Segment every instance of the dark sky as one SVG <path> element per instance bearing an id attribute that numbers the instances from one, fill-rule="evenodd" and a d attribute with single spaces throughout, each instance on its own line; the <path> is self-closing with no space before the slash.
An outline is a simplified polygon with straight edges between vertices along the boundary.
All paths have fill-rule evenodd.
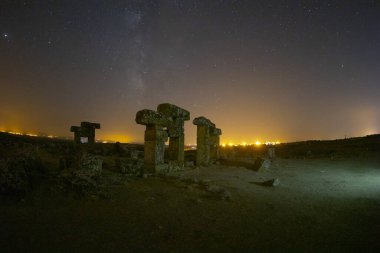
<path id="1" fill-rule="evenodd" d="M 380 0 L 340 1 L 273 1 L 269 0 L 227 1 L 162 1 L 38 0 L 32 1 L 0 0 L 0 129 L 70 136 L 69 127 L 85 120 L 101 123 L 102 129 L 97 131 L 99 138 L 124 141 L 142 141 L 145 127 L 134 123 L 136 111 L 143 109 L 155 109 L 159 103 L 171 102 L 190 111 L 191 117 L 206 116 L 223 130 L 222 141 L 236 143 L 272 140 L 290 141 L 310 139 L 329 139 L 380 133 Z M 196 127 L 189 121 L 186 125 L 186 143 L 195 143 Z"/>

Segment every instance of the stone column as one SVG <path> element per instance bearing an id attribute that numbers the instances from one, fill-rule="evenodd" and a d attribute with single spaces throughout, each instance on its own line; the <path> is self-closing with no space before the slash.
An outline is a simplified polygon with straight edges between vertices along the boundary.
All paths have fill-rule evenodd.
<path id="1" fill-rule="evenodd" d="M 85 122 L 81 122 L 81 126 L 80 127 L 76 126 L 71 126 L 70 132 L 74 132 L 74 143 L 77 144 L 83 144 L 81 141 L 82 136 L 83 137 L 87 138 L 87 144 L 94 144 L 95 142 L 95 129 L 100 129 L 100 124 L 98 123 Z"/>
<path id="2" fill-rule="evenodd" d="M 88 144 L 94 144 L 95 142 L 95 129 L 100 129 L 100 124 L 98 123 L 85 122 L 81 122 L 81 132 L 82 136 L 80 137 L 87 137 L 88 139 Z"/>
<path id="3" fill-rule="evenodd" d="M 166 117 L 171 119 L 167 126 L 169 141 L 169 166 L 177 166 L 181 168 L 184 166 L 184 121 L 190 120 L 190 114 L 188 111 L 181 108 L 175 105 L 167 103 L 158 105 L 157 111 Z"/>
<path id="4" fill-rule="evenodd" d="M 219 158 L 219 152 L 220 140 L 220 136 L 222 133 L 221 129 L 213 127 L 211 128 L 210 129 L 210 161 L 211 163 L 215 163 Z"/>
<path id="5" fill-rule="evenodd" d="M 196 165 L 201 166 L 208 166 L 210 163 L 210 128 L 215 128 L 215 125 L 208 119 L 204 117 L 198 117 L 193 120 L 193 124 L 198 126 L 197 127 L 197 142 L 196 161 Z"/>
<path id="6" fill-rule="evenodd" d="M 165 166 L 164 161 L 165 143 L 167 139 L 167 133 L 163 127 L 169 124 L 170 120 L 161 114 L 155 111 L 146 109 L 137 112 L 135 120 L 137 124 L 146 125 L 146 128 L 144 138 L 144 173 L 155 173 L 163 170 Z"/>
<path id="7" fill-rule="evenodd" d="M 74 132 L 74 142 L 76 145 L 80 144 L 80 127 L 76 126 L 71 126 L 70 131 L 73 132 Z"/>

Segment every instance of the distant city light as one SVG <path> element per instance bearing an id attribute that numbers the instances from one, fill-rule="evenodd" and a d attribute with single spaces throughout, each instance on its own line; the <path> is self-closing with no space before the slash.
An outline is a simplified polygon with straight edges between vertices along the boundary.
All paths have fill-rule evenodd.
<path id="1" fill-rule="evenodd" d="M 34 137 L 56 138 L 60 138 L 58 136 L 50 135 L 40 135 L 32 133 L 24 133 L 12 130 L 13 131 L 7 130 L 0 130 L 0 132 L 6 133 L 14 135 L 20 135 Z"/>
<path id="2" fill-rule="evenodd" d="M 7 133 L 15 135 L 24 135 L 22 133 L 10 131 L 11 132 L 7 132 Z"/>
<path id="3" fill-rule="evenodd" d="M 254 146 L 258 146 L 265 145 L 269 146 L 278 145 L 282 143 L 279 141 L 267 141 L 263 142 L 259 141 L 257 141 L 251 144 L 250 144 L 246 142 L 242 142 L 241 144 L 235 144 L 232 142 L 227 143 L 229 144 L 223 143 L 219 146 L 224 147 L 236 147 L 241 146 L 245 147 Z"/>
<path id="4" fill-rule="evenodd" d="M 266 144 L 264 145 L 277 145 L 282 143 L 279 141 L 268 141 L 264 143 Z"/>

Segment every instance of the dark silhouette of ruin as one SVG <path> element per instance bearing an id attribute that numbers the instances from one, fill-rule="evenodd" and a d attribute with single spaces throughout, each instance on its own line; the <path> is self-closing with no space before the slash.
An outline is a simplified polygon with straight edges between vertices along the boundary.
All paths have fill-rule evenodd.
<path id="1" fill-rule="evenodd" d="M 169 165 L 173 166 L 184 167 L 184 122 L 190 119 L 190 113 L 187 111 L 177 106 L 171 104 L 165 103 L 166 104 L 161 104 L 157 107 L 157 111 L 169 119 L 167 129 L 169 140 Z"/>
<path id="2" fill-rule="evenodd" d="M 197 142 L 196 161 L 196 165 L 201 166 L 207 166 L 216 162 L 219 157 L 219 152 L 220 136 L 222 133 L 220 128 L 216 128 L 215 124 L 208 119 L 202 116 L 203 117 L 198 117 L 193 120 L 193 124 L 197 126 Z"/>
<path id="3" fill-rule="evenodd" d="M 184 146 L 185 141 L 184 126 L 185 121 L 191 120 L 189 111 L 175 105 L 168 103 L 158 104 L 156 111 L 147 109 L 137 111 L 135 120 L 137 124 L 146 125 L 144 137 L 144 173 L 152 174 L 155 173 L 165 173 L 183 168 L 185 163 L 184 154 Z M 197 126 L 197 148 L 195 162 L 197 166 L 207 166 L 216 162 L 219 157 L 219 152 L 220 136 L 223 132 L 218 128 L 210 120 L 204 117 L 198 117 L 193 120 L 193 124 Z M 80 126 L 71 126 L 71 132 L 74 132 L 74 141 L 76 145 L 87 144 L 95 144 L 95 129 L 100 129 L 100 123 L 82 122 Z M 165 163 L 165 143 L 169 140 L 168 155 L 168 163 Z"/>
<path id="4" fill-rule="evenodd" d="M 145 144 L 144 151 L 144 170 L 149 173 L 162 172 L 175 167 L 181 169 L 184 165 L 184 121 L 189 120 L 191 116 L 189 112 L 175 105 L 167 103 L 159 104 L 156 111 L 145 109 L 137 112 L 135 122 L 146 126 L 144 140 Z M 169 164 L 165 164 L 164 160 L 165 148 L 165 142 L 169 139 Z"/>
<path id="5" fill-rule="evenodd" d="M 173 104 L 166 103 L 158 105 L 157 111 L 145 109 L 137 112 L 136 117 L 136 123 L 146 126 L 144 138 L 144 171 L 147 173 L 166 172 L 176 168 L 184 168 L 184 122 L 190 119 L 190 112 Z M 197 127 L 197 140 L 196 165 L 207 166 L 216 162 L 219 157 L 219 149 L 221 129 L 215 127 L 215 124 L 205 117 L 197 117 L 193 122 Z M 169 138 L 168 159 L 168 164 L 165 163 L 165 143 Z"/>
<path id="6" fill-rule="evenodd" d="M 161 114 L 157 112 L 152 110 L 145 109 L 137 112 L 135 121 L 139 124 L 146 126 L 144 137 L 144 171 L 148 173 L 154 173 L 157 171 L 163 170 L 165 165 L 164 161 L 165 143 L 168 139 L 168 135 L 164 127 L 169 124 L 170 119 Z"/>
<path id="7" fill-rule="evenodd" d="M 74 140 L 75 144 L 94 144 L 95 142 L 95 129 L 100 129 L 100 124 L 98 123 L 85 122 L 81 122 L 81 126 L 71 126 L 70 132 L 74 132 Z"/>
<path id="8" fill-rule="evenodd" d="M 219 161 L 219 156 L 220 138 L 221 133 L 222 135 L 222 130 L 218 128 L 215 127 L 210 129 L 210 163 L 213 164 L 217 162 L 218 159 Z"/>

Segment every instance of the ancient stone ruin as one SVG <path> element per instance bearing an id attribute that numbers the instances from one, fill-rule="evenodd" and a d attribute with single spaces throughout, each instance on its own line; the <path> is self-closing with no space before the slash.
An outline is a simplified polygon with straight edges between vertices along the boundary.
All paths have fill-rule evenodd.
<path id="1" fill-rule="evenodd" d="M 144 138 L 144 173 L 154 173 L 160 170 L 164 165 L 164 161 L 165 143 L 168 137 L 167 133 L 163 128 L 168 125 L 169 119 L 161 114 L 157 112 L 152 110 L 145 109 L 137 112 L 135 120 L 137 124 L 145 125 L 146 127 Z"/>
<path id="2" fill-rule="evenodd" d="M 190 119 L 190 113 L 184 109 L 172 104 L 165 103 L 157 106 L 157 111 L 149 110 L 145 109 L 137 112 L 136 117 L 136 123 L 146 126 L 144 139 L 145 143 L 144 154 L 144 170 L 148 173 L 162 172 L 175 167 L 182 168 L 184 165 L 184 140 L 185 136 L 184 131 L 184 122 Z M 164 156 L 165 154 L 165 142 L 169 139 L 169 164 L 165 164 Z"/>
<path id="3" fill-rule="evenodd" d="M 98 123 L 85 122 L 81 122 L 80 128 L 79 126 L 71 126 L 70 132 L 74 132 L 74 140 L 75 144 L 94 144 L 95 142 L 95 129 L 100 129 L 100 124 Z"/>
<path id="4" fill-rule="evenodd" d="M 219 152 L 220 140 L 220 136 L 222 133 L 221 129 L 215 127 L 210 129 L 210 163 L 212 164 L 216 163 L 219 158 Z"/>
<path id="5" fill-rule="evenodd" d="M 184 166 L 184 121 L 189 120 L 191 116 L 189 112 L 177 106 L 167 103 L 158 105 L 157 111 L 145 109 L 137 112 L 135 122 L 146 126 L 144 140 L 145 144 L 144 151 L 144 172 L 149 173 L 164 172 L 174 167 L 181 168 Z M 165 142 L 169 139 L 169 164 L 165 164 L 164 156 L 165 152 Z"/>
<path id="6" fill-rule="evenodd" d="M 157 111 L 169 119 L 167 129 L 169 140 L 169 165 L 173 166 L 184 167 L 184 122 L 190 119 L 190 113 L 187 111 L 177 106 L 171 104 L 165 103 L 166 104 L 161 104 L 157 107 Z"/>
<path id="7" fill-rule="evenodd" d="M 193 120 L 193 124 L 197 126 L 197 141 L 196 164 L 199 166 L 207 166 L 211 164 L 216 162 L 219 157 L 219 152 L 220 136 L 222 133 L 220 128 L 216 128 L 215 124 L 208 119 L 204 117 L 198 117 Z"/>

